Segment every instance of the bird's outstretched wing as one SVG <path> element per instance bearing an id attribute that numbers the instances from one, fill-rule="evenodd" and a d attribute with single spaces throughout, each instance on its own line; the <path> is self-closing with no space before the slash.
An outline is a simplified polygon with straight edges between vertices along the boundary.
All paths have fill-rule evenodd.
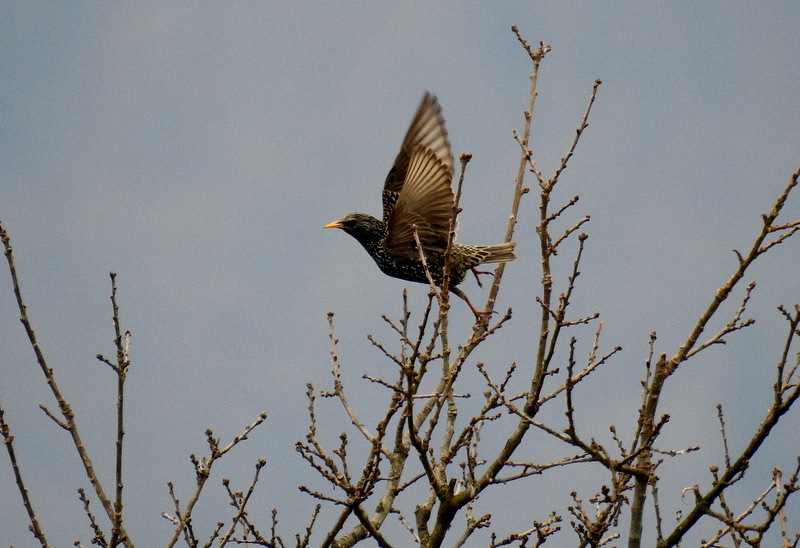
<path id="1" fill-rule="evenodd" d="M 388 235 L 385 243 L 388 251 L 393 254 L 412 257 L 418 257 L 412 227 L 416 226 L 424 250 L 443 250 L 446 246 L 454 198 L 451 186 L 453 174 L 453 158 L 439 104 L 434 96 L 426 93 L 406 135 L 394 164 L 386 179 L 383 195 L 384 219 L 388 227 Z"/>

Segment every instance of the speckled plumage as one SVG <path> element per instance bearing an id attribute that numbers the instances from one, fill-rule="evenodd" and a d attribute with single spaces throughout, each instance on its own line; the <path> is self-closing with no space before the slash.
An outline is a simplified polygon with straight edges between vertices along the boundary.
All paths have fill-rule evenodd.
<path id="1" fill-rule="evenodd" d="M 359 241 L 383 272 L 390 276 L 415 282 L 428 283 L 414 235 L 414 226 L 423 249 L 429 271 L 437 286 L 442 283 L 445 253 L 453 210 L 454 198 L 451 186 L 453 175 L 453 158 L 439 104 L 434 96 L 426 93 L 411 124 L 394 163 L 385 181 L 383 193 L 383 221 L 364 213 L 352 213 L 333 223 L 328 224 L 325 228 L 340 228 Z M 450 285 L 454 292 L 466 300 L 473 312 L 478 315 L 463 293 L 455 288 L 464 278 L 467 271 L 480 264 L 512 261 L 515 257 L 513 253 L 514 243 L 505 243 L 489 246 L 473 246 L 454 243 L 451 249 Z"/>

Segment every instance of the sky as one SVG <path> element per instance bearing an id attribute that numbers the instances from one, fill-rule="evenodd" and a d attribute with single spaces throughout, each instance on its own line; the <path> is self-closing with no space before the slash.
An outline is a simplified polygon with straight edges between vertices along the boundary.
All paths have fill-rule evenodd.
<path id="1" fill-rule="evenodd" d="M 125 455 L 127 529 L 139 546 L 160 546 L 170 537 L 168 480 L 187 501 L 195 481 L 189 455 L 207 453 L 203 431 L 209 428 L 226 443 L 264 410 L 268 420 L 215 468 L 195 522 L 204 531 L 229 514 L 220 482 L 223 476 L 245 489 L 257 458 L 268 459 L 250 516 L 266 526 L 271 508 L 279 508 L 280 531 L 288 541 L 304 527 L 314 502 L 297 490 L 298 484 L 321 485 L 293 449 L 307 430 L 306 383 L 325 391 L 331 384 L 327 312 L 332 310 L 348 387 L 366 417 L 383 395 L 359 377 L 392 370 L 366 334 L 398 347 L 381 316 L 400 317 L 404 282 L 383 276 L 358 244 L 344 233 L 321 228 L 351 211 L 380 212 L 380 188 L 423 92 L 438 95 L 455 155 L 470 152 L 457 239 L 472 244 L 499 243 L 505 232 L 520 154 L 511 130 L 523 128 L 531 62 L 509 28 L 515 23 L 528 41 L 552 46 L 540 69 L 532 138 L 534 158 L 545 177 L 553 173 L 571 143 L 597 77 L 602 81 L 588 127 L 552 199 L 559 205 L 580 194 L 558 231 L 591 214 L 587 245 L 574 300 L 574 317 L 602 314 L 601 349 L 624 349 L 583 388 L 579 421 L 609 445 L 608 424 L 629 425 L 635 420 L 650 332 L 658 332 L 656 351 L 672 355 L 737 263 L 732 249 L 748 249 L 762 219 L 799 165 L 800 5 L 792 2 L 744 3 L 619 2 L 611 4 L 523 2 L 489 3 L 298 3 L 4 3 L 0 8 L 0 218 L 11 238 L 24 297 L 44 354 L 74 409 L 88 449 L 109 490 L 113 476 L 115 377 L 95 356 L 114 357 L 109 271 L 116 271 L 122 328 L 132 331 L 132 367 L 127 381 Z M 732 450 L 743 448 L 767 406 L 786 326 L 776 307 L 800 302 L 800 239 L 783 243 L 754 267 L 744 281 L 758 281 L 747 313 L 757 325 L 684 365 L 663 397 L 661 410 L 672 417 L 661 441 L 666 450 L 700 445 L 702 450 L 662 464 L 662 496 L 669 515 L 688 508 L 679 490 L 709 481 L 708 465 L 723 462 L 715 404 L 723 403 Z M 67 437 L 37 406 L 55 407 L 18 319 L 7 269 L 0 269 L 0 397 L 35 507 L 54 546 L 92 537 L 75 489 L 89 486 Z M 481 356 L 496 370 L 533 361 L 540 273 L 535 230 L 539 203 L 534 189 L 522 202 L 516 235 L 518 259 L 506 269 L 497 309 L 514 308 L 514 317 Z M 607 478 L 593 469 L 533 479 L 506 492 L 523 510 L 494 518 L 500 536 L 565 509 L 572 488 L 588 500 Z M 741 504 L 768 482 L 774 465 L 789 470 L 800 448 L 799 410 L 793 408 L 754 463 L 734 501 Z M 34 545 L 6 457 L 0 458 L 0 546 Z M 318 400 L 331 448 L 347 426 L 333 400 Z M 454 340 L 466 341 L 473 316 L 456 300 L 451 314 Z M 421 317 L 428 288 L 408 285 L 412 321 Z M 575 246 L 558 255 L 557 290 L 562 291 Z M 559 451 L 546 437 L 531 441 L 529 459 Z M 595 326 L 573 331 L 584 357 L 590 350 Z M 725 325 L 743 297 L 740 286 L 713 326 Z M 800 194 L 786 203 L 784 222 L 800 219 Z M 462 287 L 475 303 L 487 294 L 469 279 Z"/>

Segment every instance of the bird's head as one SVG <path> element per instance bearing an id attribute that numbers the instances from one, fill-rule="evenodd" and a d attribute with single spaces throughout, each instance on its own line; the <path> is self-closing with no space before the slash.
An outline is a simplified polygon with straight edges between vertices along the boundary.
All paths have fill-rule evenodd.
<path id="1" fill-rule="evenodd" d="M 385 234 L 385 226 L 382 222 L 368 214 L 358 212 L 347 215 L 341 219 L 327 225 L 323 228 L 337 228 L 342 229 L 364 245 L 382 239 Z"/>

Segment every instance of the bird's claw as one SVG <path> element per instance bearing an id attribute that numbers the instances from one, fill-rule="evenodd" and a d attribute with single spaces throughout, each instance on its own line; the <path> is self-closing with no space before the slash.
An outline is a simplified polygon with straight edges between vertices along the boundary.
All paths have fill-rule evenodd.
<path id="1" fill-rule="evenodd" d="M 476 268 L 472 267 L 471 270 L 476 279 L 478 286 L 482 288 L 482 283 L 478 275 L 482 275 L 486 274 L 494 276 L 493 272 L 477 270 Z"/>

